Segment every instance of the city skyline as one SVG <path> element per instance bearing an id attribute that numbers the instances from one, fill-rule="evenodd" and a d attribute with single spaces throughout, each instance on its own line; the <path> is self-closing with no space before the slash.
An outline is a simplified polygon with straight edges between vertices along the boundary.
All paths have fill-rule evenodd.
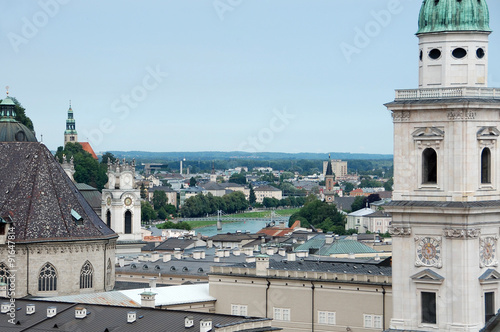
<path id="1" fill-rule="evenodd" d="M 138 3 L 131 1 L 86 2 L 82 3 L 66 0 L 44 0 L 36 2 L 22 1 L 0 5 L 7 18 L 1 22 L 5 66 L 0 71 L 4 86 L 10 86 L 10 94 L 21 102 L 34 122 L 38 140 L 43 134 L 43 141 L 52 151 L 62 144 L 68 107 L 71 99 L 80 141 L 89 141 L 96 151 L 118 150 L 180 151 L 312 152 L 319 153 L 328 151 L 393 154 L 393 131 L 390 116 L 383 104 L 394 99 L 394 88 L 418 88 L 418 39 L 414 37 L 421 0 L 362 1 L 329 1 L 275 0 L 266 3 L 221 0 L 193 3 L 179 0 Z M 491 27 L 494 31 L 490 38 L 490 57 L 495 58 L 500 52 L 499 22 L 492 20 Z M 489 87 L 500 86 L 500 67 L 493 60 L 490 64 Z M 488 1 L 491 17 L 500 12 L 500 4 Z"/>

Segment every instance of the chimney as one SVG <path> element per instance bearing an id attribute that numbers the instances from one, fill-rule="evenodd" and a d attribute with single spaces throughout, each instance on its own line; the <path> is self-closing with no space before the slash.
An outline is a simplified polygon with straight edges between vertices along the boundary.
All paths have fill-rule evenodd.
<path id="1" fill-rule="evenodd" d="M 175 259 L 181 260 L 182 258 L 182 250 L 181 252 L 180 248 L 176 248 L 174 254 Z"/>
<path id="2" fill-rule="evenodd" d="M 333 235 L 326 235 L 325 240 L 325 244 L 333 244 L 333 239 L 334 241 Z"/>
<path id="3" fill-rule="evenodd" d="M 51 318 L 55 316 L 56 316 L 57 312 L 57 307 L 53 306 L 47 308 L 47 318 Z"/>
<path id="4" fill-rule="evenodd" d="M 125 258 L 124 256 L 120 256 L 119 259 L 119 266 L 122 267 L 125 265 Z"/>
<path id="5" fill-rule="evenodd" d="M 268 251 L 265 253 L 269 256 L 273 256 L 274 254 L 274 249 L 272 247 L 268 247 L 266 251 Z"/>
<path id="6" fill-rule="evenodd" d="M 151 262 L 155 262 L 159 260 L 159 253 L 155 251 L 155 252 L 152 253 L 151 258 Z"/>
<path id="7" fill-rule="evenodd" d="M 202 259 L 201 258 L 201 251 L 197 250 L 198 251 L 193 251 L 193 259 L 198 260 Z"/>
<path id="8" fill-rule="evenodd" d="M 202 250 L 201 253 L 201 259 L 205 259 L 206 257 L 206 252 Z"/>
<path id="9" fill-rule="evenodd" d="M 87 316 L 87 312 L 86 308 L 80 307 L 76 307 L 75 310 L 75 318 L 78 319 L 83 319 Z"/>
<path id="10" fill-rule="evenodd" d="M 1 313 L 4 314 L 8 312 L 9 312 L 10 308 L 10 303 L 8 302 L 3 302 L 1 305 Z"/>
<path id="11" fill-rule="evenodd" d="M 133 263 L 139 263 L 139 258 L 138 257 L 134 257 L 133 259 Z"/>
<path id="12" fill-rule="evenodd" d="M 287 261 L 291 262 L 292 261 L 296 261 L 296 253 L 292 252 L 290 253 L 288 253 L 287 256 Z"/>
<path id="13" fill-rule="evenodd" d="M 214 262 L 218 262 L 216 263 L 220 262 L 220 257 L 216 256 L 214 258 Z"/>
<path id="14" fill-rule="evenodd" d="M 286 257 L 286 249 L 284 248 L 280 248 L 278 253 L 279 253 L 280 256 L 285 257 Z"/>
<path id="15" fill-rule="evenodd" d="M 269 261 L 269 256 L 265 255 L 259 255 L 257 256 L 256 257 L 256 275 L 259 276 L 266 276 L 268 275 Z"/>
<path id="16" fill-rule="evenodd" d="M 130 311 L 129 313 L 128 311 L 127 318 L 127 323 L 134 323 L 136 320 L 137 315 L 135 311 Z"/>
<path id="17" fill-rule="evenodd" d="M 348 259 L 355 259 L 356 258 L 354 253 L 349 253 L 348 255 Z"/>
<path id="18" fill-rule="evenodd" d="M 171 261 L 171 254 L 164 254 L 163 257 L 163 262 L 167 262 Z"/>
<path id="19" fill-rule="evenodd" d="M 141 306 L 144 307 L 155 308 L 155 297 L 157 294 L 158 293 L 148 292 L 144 292 L 140 294 L 141 296 Z"/>
<path id="20" fill-rule="evenodd" d="M 214 240 L 210 239 L 208 240 L 207 241 L 207 248 L 209 249 L 213 247 L 213 241 Z"/>
<path id="21" fill-rule="evenodd" d="M 208 332 L 212 330 L 212 320 L 210 319 L 204 319 L 200 321 L 200 332 Z"/>
<path id="22" fill-rule="evenodd" d="M 231 250 L 227 249 L 223 251 L 224 255 L 224 257 L 230 257 L 230 251 Z"/>
<path id="23" fill-rule="evenodd" d="M 240 256 L 241 253 L 240 248 L 234 248 L 233 251 L 233 255 L 236 256 Z"/>
<path id="24" fill-rule="evenodd" d="M 248 263 L 252 263 L 257 261 L 256 260 L 255 256 L 247 256 L 246 258 L 246 262 Z"/>
<path id="25" fill-rule="evenodd" d="M 151 278 L 149 280 L 149 287 L 152 288 L 156 288 L 157 286 L 157 278 L 155 277 Z"/>
<path id="26" fill-rule="evenodd" d="M 35 305 L 33 304 L 27 304 L 26 309 L 26 313 L 27 315 L 31 315 L 35 313 Z"/>
<path id="27" fill-rule="evenodd" d="M 376 262 L 379 262 L 381 259 L 379 255 L 377 254 L 374 259 Z"/>
<path id="28" fill-rule="evenodd" d="M 188 316 L 186 317 L 185 318 L 185 328 L 189 328 L 194 327 L 194 320 L 193 316 Z"/>

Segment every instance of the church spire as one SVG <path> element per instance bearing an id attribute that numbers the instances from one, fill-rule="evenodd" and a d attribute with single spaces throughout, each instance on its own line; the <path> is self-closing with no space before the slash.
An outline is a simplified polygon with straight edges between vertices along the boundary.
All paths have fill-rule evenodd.
<path id="1" fill-rule="evenodd" d="M 326 176 L 330 176 L 334 175 L 331 162 L 331 156 L 329 153 L 329 158 L 326 171 Z"/>
<path id="2" fill-rule="evenodd" d="M 70 100 L 68 113 L 68 117 L 66 121 L 66 129 L 64 133 L 64 141 L 65 145 L 69 142 L 73 143 L 78 142 L 78 135 L 76 129 L 76 124 L 71 104 L 71 100 Z"/>

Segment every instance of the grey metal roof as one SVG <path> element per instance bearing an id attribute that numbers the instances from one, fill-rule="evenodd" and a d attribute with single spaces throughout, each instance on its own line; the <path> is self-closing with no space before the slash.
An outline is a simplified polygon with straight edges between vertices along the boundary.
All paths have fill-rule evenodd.
<path id="1" fill-rule="evenodd" d="M 48 149 L 42 144 L 34 142 L 12 143 L 13 142 L 0 143 L 0 202 L 0 217 L 10 216 L 15 226 L 15 241 L 19 243 L 28 242 L 86 240 L 118 238 L 118 236 L 110 229 L 106 225 L 94 211 Z M 76 214 L 82 217 L 78 225 L 75 219 Z"/>
<path id="2" fill-rule="evenodd" d="M 354 262 L 350 263 L 339 262 L 307 261 L 280 261 L 270 260 L 270 270 L 308 271 L 315 272 L 328 272 L 350 274 L 379 275 L 388 276 L 392 276 L 392 268 L 390 267 L 379 265 L 366 264 Z M 256 267 L 256 263 L 242 263 L 234 265 L 234 267 L 241 267 L 254 268 Z"/>
<path id="3" fill-rule="evenodd" d="M 102 194 L 95 188 L 83 183 L 76 183 L 75 185 L 85 199 L 95 211 L 95 209 L 99 209 L 101 208 L 102 198 Z"/>
<path id="4" fill-rule="evenodd" d="M 180 249 L 183 250 L 194 245 L 196 241 L 196 240 L 192 239 L 180 238 L 169 238 L 154 248 L 154 250 L 163 251 L 172 251 L 176 249 Z"/>
<path id="5" fill-rule="evenodd" d="M 143 308 L 136 308 L 87 304 L 77 304 L 54 302 L 42 300 L 26 300 L 18 299 L 15 306 L 20 308 L 16 313 L 16 320 L 19 324 L 13 325 L 7 321 L 11 318 L 7 315 L 0 315 L 0 328 L 1 332 L 28 331 L 69 331 L 101 332 L 106 330 L 116 332 L 135 332 L 140 331 L 157 332 L 172 331 L 185 331 L 185 318 L 189 316 L 193 317 L 195 324 L 189 331 L 200 332 L 200 320 L 211 319 L 214 327 L 223 327 L 246 323 L 267 321 L 271 319 L 192 312 Z M 87 316 L 82 319 L 75 319 L 75 310 L 78 306 L 87 309 Z M 134 323 L 127 323 L 127 315 L 131 311 L 135 311 L 137 318 Z M 47 307 L 56 307 L 57 313 L 55 317 L 47 318 Z M 26 314 L 26 304 L 35 304 L 35 313 L 31 315 Z M 260 331 L 271 331 L 276 329 L 269 328 Z"/>
<path id="6" fill-rule="evenodd" d="M 389 102 L 384 105 L 388 107 L 395 105 L 423 104 L 467 104 L 473 102 L 487 104 L 496 104 L 500 103 L 500 99 L 476 98 L 451 98 L 443 99 L 438 98 L 434 99 L 428 99 L 406 100 L 400 100 Z"/>

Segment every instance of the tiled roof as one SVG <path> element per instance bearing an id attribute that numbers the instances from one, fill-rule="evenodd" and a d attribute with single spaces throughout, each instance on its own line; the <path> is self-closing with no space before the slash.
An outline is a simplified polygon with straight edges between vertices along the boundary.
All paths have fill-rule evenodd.
<path id="1" fill-rule="evenodd" d="M 194 332 L 200 332 L 200 321 L 206 319 L 212 319 L 214 329 L 239 324 L 254 322 L 258 324 L 269 319 L 225 315 L 171 310 L 161 310 L 146 308 L 136 308 L 87 304 L 71 303 L 63 303 L 44 300 L 28 300 L 17 299 L 16 306 L 21 309 L 16 312 L 16 321 L 20 323 L 15 325 L 8 322 L 9 315 L 0 315 L 0 331 L 112 331 L 127 332 L 146 331 L 150 332 L 185 331 L 185 318 L 190 315 L 196 324 L 187 330 Z M 82 319 L 75 318 L 75 310 L 78 306 L 87 309 L 87 316 Z M 131 311 L 135 311 L 137 319 L 132 323 L 127 323 L 127 314 Z M 51 318 L 47 318 L 47 307 L 56 307 L 57 314 Z M 31 315 L 26 314 L 26 304 L 35 304 L 35 313 Z M 275 329 L 269 328 L 261 331 L 272 331 Z"/>
<path id="2" fill-rule="evenodd" d="M 41 143 L 0 143 L 0 189 L 0 216 L 5 217 L 10 216 L 15 227 L 15 241 L 19 243 L 26 242 L 61 241 L 117 238 L 116 234 L 110 229 L 105 224 L 94 211 L 47 148 Z M 77 223 L 76 218 L 81 218 Z"/>
<path id="3" fill-rule="evenodd" d="M 91 154 L 94 159 L 98 160 L 98 158 L 90 144 L 91 143 L 85 142 L 79 142 L 79 143 L 82 147 L 84 151 L 89 152 L 87 153 Z"/>

